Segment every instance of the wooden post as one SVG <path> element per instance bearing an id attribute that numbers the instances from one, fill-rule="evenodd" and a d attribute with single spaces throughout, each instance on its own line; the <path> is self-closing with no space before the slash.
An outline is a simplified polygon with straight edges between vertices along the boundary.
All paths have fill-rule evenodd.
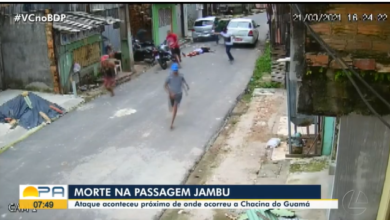
<path id="1" fill-rule="evenodd" d="M 0 81 L 1 89 L 4 90 L 6 89 L 5 76 L 3 62 L 2 51 L 2 47 L 1 38 L 0 40 Z"/>
<path id="2" fill-rule="evenodd" d="M 53 23 L 48 22 L 45 27 L 47 44 L 48 52 L 48 56 L 50 63 L 50 72 L 52 76 L 53 82 L 54 91 L 56 94 L 60 94 L 63 92 L 61 88 L 60 79 L 57 66 L 55 51 L 54 46 L 54 38 Z M 45 15 L 47 16 L 52 13 L 50 9 L 45 9 Z"/>
<path id="3" fill-rule="evenodd" d="M 129 8 L 129 4 L 126 4 L 125 8 L 126 8 L 125 14 L 126 18 L 126 25 L 127 35 L 128 47 L 130 58 L 130 69 L 133 73 L 134 69 L 134 59 L 132 42 L 131 29 L 130 23 Z"/>

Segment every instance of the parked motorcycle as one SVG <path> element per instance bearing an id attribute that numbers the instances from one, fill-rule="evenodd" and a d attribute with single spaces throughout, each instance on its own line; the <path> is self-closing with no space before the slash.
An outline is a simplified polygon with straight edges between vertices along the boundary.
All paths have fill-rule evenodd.
<path id="1" fill-rule="evenodd" d="M 165 41 L 158 47 L 157 51 L 158 51 L 155 57 L 155 61 L 156 59 L 163 70 L 167 69 L 169 61 L 176 62 L 176 60 L 175 56 L 173 56 L 169 47 L 166 41 Z"/>
<path id="2" fill-rule="evenodd" d="M 153 42 L 149 41 L 141 42 L 135 39 L 134 38 L 132 42 L 133 44 L 133 48 L 134 60 L 137 61 L 144 61 L 150 63 L 154 63 L 155 61 L 155 57 L 157 53 L 157 50 Z"/>

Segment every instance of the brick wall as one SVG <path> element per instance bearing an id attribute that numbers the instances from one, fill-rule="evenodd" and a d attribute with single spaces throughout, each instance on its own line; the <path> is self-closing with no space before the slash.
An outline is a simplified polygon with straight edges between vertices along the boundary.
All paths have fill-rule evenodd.
<path id="1" fill-rule="evenodd" d="M 311 27 L 329 46 L 335 50 L 338 54 L 349 66 L 353 66 L 362 77 L 383 97 L 390 97 L 390 92 L 389 88 L 390 82 L 390 4 L 327 4 L 331 7 L 323 6 L 315 8 L 316 5 L 305 4 L 306 12 L 313 14 L 314 9 L 323 13 L 334 14 L 341 14 L 341 21 L 329 22 L 311 22 Z M 355 89 L 347 79 L 339 81 L 337 75 L 344 67 L 330 57 L 308 33 L 305 46 L 306 68 L 306 72 L 302 73 L 302 82 L 299 90 L 298 103 L 297 107 L 299 113 L 311 115 L 322 115 L 335 116 L 346 115 L 352 112 L 369 115 L 372 114 L 357 94 Z M 359 88 L 374 108 L 379 114 L 386 115 L 390 114 L 390 110 L 362 84 L 359 80 L 355 80 Z M 348 14 L 352 15 L 357 14 L 359 21 L 348 21 Z M 379 14 L 389 16 L 387 20 L 383 21 L 377 21 Z M 372 21 L 363 21 L 363 14 L 368 16 L 372 14 Z M 380 78 L 384 78 L 381 80 L 376 80 Z"/>
<path id="2" fill-rule="evenodd" d="M 337 14 L 341 14 L 341 22 L 327 22 L 315 23 L 311 25 L 314 31 L 318 33 L 322 37 L 325 42 L 335 49 L 355 53 L 358 51 L 364 51 L 365 54 L 381 54 L 390 52 L 390 4 L 330 4 L 331 9 L 328 9 L 326 13 Z M 361 19 L 358 21 L 348 21 L 348 14 L 355 14 Z M 364 13 L 368 15 L 372 14 L 373 21 L 362 21 Z M 376 21 L 377 18 L 383 19 L 385 13 L 389 18 L 385 21 Z"/>

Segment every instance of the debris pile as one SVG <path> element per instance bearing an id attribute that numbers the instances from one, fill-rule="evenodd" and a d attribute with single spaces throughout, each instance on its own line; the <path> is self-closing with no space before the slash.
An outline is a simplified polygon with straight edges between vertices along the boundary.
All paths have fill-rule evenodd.
<path id="1" fill-rule="evenodd" d="M 43 123 L 50 124 L 52 121 L 54 119 L 61 116 L 66 113 L 64 109 L 56 104 L 48 101 L 33 93 L 25 91 L 20 95 L 12 99 L 0 106 L 0 123 L 8 123 L 11 125 L 11 129 L 15 128 L 18 125 L 26 129 L 31 129 L 36 127 Z"/>

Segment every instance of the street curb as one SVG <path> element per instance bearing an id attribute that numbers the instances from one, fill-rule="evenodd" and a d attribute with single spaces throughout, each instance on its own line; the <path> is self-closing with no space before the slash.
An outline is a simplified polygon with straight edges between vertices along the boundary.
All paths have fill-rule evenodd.
<path id="1" fill-rule="evenodd" d="M 45 126 L 46 125 L 42 124 L 30 130 L 28 130 L 26 134 L 22 135 L 22 138 L 21 136 L 18 140 L 11 142 L 11 143 L 4 146 L 0 148 L 0 154 L 1 154 L 7 150 L 12 147 L 16 144 L 22 141 L 39 130 Z"/>

